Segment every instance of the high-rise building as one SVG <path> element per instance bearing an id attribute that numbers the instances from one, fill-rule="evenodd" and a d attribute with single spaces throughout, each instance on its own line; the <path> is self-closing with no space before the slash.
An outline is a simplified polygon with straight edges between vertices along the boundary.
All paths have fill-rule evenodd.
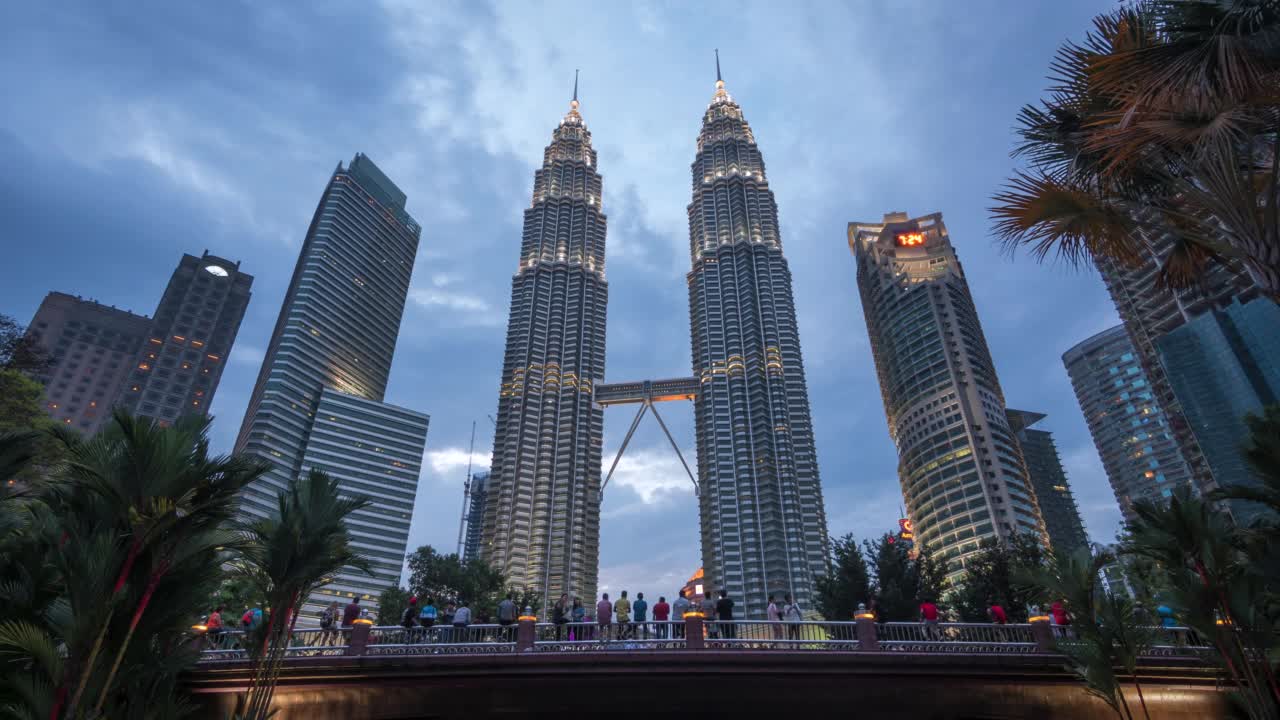
<path id="1" fill-rule="evenodd" d="M 816 579 L 828 573 L 828 535 L 789 267 L 783 252 L 776 205 L 760 150 L 738 103 L 726 91 L 717 63 L 716 90 L 704 114 L 692 171 L 692 200 L 688 207 L 692 269 L 688 274 L 693 374 L 699 385 L 695 406 L 703 565 L 708 587 L 727 590 L 749 619 L 764 617 L 770 595 L 791 594 L 802 607 L 812 607 Z"/>
<path id="2" fill-rule="evenodd" d="M 1250 413 L 1261 414 L 1263 407 L 1280 402 L 1280 307 L 1270 299 L 1259 297 L 1242 303 L 1238 297 L 1223 306 L 1208 310 L 1155 340 L 1167 379 L 1217 484 L 1259 485 L 1261 481 L 1245 458 L 1241 448 L 1250 433 L 1244 419 Z M 1249 525 L 1263 507 L 1252 503 L 1233 501 L 1229 505 L 1234 519 L 1239 525 Z"/>
<path id="3" fill-rule="evenodd" d="M 1121 511 L 1127 519 L 1133 520 L 1132 503 L 1142 499 L 1159 501 L 1170 496 L 1177 487 L 1198 488 L 1184 459 L 1171 426 L 1155 394 L 1155 390 L 1123 325 L 1118 325 L 1087 339 L 1064 353 L 1063 360 L 1075 393 Z"/>
<path id="4" fill-rule="evenodd" d="M 1229 468 L 1215 469 L 1206 459 L 1201 439 L 1184 413 L 1182 402 L 1169 379 L 1169 373 L 1214 375 L 1219 372 L 1213 359 L 1188 360 L 1192 365 L 1180 371 L 1171 366 L 1172 358 L 1165 357 L 1158 341 L 1193 320 L 1233 302 L 1248 303 L 1258 298 L 1259 293 L 1246 272 L 1236 264 L 1215 265 L 1192 287 L 1174 290 L 1159 282 L 1159 270 L 1162 259 L 1177 248 L 1172 237 L 1149 238 L 1140 262 L 1124 264 L 1102 257 L 1094 258 L 1131 341 L 1154 398 L 1163 410 L 1172 434 L 1199 490 L 1205 493 L 1224 481 L 1214 477 Z M 1219 359 L 1227 365 L 1248 364 L 1248 360 L 1219 355 Z M 1222 346 L 1220 352 L 1233 352 L 1230 346 Z"/>
<path id="5" fill-rule="evenodd" d="M 381 590 L 400 584 L 429 419 L 425 414 L 326 388 L 322 388 L 303 451 L 302 468 L 323 470 L 339 481 L 343 494 L 364 496 L 373 503 L 350 523 L 355 547 L 369 559 L 371 574 L 351 569 L 338 572 L 332 581 L 310 598 L 302 611 L 317 616 L 329 602 L 359 595 L 376 599 Z"/>
<path id="6" fill-rule="evenodd" d="M 488 495 L 489 472 L 475 472 L 472 477 L 466 520 L 463 560 L 468 561 L 479 559 L 482 538 L 483 522 Z"/>
<path id="7" fill-rule="evenodd" d="M 206 250 L 201 257 L 183 255 L 168 284 L 158 306 L 147 338 L 134 359 L 126 390 L 120 396 L 120 404 L 136 415 L 154 418 L 167 424 L 180 416 L 207 414 L 251 296 L 253 277 L 239 270 L 239 264 L 209 254 Z"/>
<path id="8" fill-rule="evenodd" d="M 50 292 L 42 302 L 28 328 L 28 333 L 48 352 L 51 363 L 38 379 L 46 386 L 46 407 L 50 417 L 87 435 L 94 435 L 109 417 L 134 364 L 139 349 L 152 329 L 151 318 L 60 292 Z"/>
<path id="9" fill-rule="evenodd" d="M 1052 549 L 1059 556 L 1071 555 L 1078 550 L 1089 546 L 1089 540 L 1051 432 L 1033 426 L 1045 418 L 1046 414 L 1007 408 L 1006 414 L 1025 460 L 1031 483 Z"/>
<path id="10" fill-rule="evenodd" d="M 857 262 L 857 279 L 890 434 L 899 452 L 899 481 L 918 543 L 946 560 L 951 578 L 960 578 L 966 561 L 985 539 L 1006 540 L 1017 532 L 1044 535 L 1044 526 L 1022 453 L 1005 414 L 1006 403 L 969 288 L 940 213 L 911 219 L 904 213 L 887 213 L 880 223 L 849 223 L 848 240 Z"/>
<path id="11" fill-rule="evenodd" d="M 480 551 L 480 557 L 502 572 L 512 585 L 537 590 L 547 602 L 563 593 L 594 598 L 597 586 L 603 409 L 592 401 L 593 387 L 604 379 L 607 284 L 605 277 L 606 216 L 602 212 L 602 183 L 590 134 L 581 116 L 576 90 L 570 108 L 555 130 L 534 178 L 531 206 L 525 210 L 521 248 L 512 282 L 511 303 Z"/>
<path id="12" fill-rule="evenodd" d="M 369 496 L 374 504 L 349 518 L 354 547 L 374 563 L 378 576 L 344 573 L 316 599 L 325 599 L 328 592 L 375 601 L 392 573 L 398 578 L 403 562 L 413 495 L 426 428 L 425 416 L 383 403 L 421 231 L 405 210 L 406 195 L 367 157 L 358 153 L 346 169 L 339 163 L 323 193 L 306 236 L 237 439 L 236 450 L 268 460 L 272 469 L 243 492 L 242 507 L 249 516 L 262 516 L 273 511 L 277 496 L 293 478 L 321 464 L 339 478 L 344 494 Z M 337 438 L 344 426 L 353 429 L 350 438 Z M 375 484 L 365 472 L 385 478 Z M 375 456 L 366 454 L 371 442 Z"/>

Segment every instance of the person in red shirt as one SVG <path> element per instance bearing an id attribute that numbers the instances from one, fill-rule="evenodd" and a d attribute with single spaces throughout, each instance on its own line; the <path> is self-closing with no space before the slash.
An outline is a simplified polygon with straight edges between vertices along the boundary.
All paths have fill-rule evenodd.
<path id="1" fill-rule="evenodd" d="M 659 601 L 653 606 L 653 614 L 656 624 L 656 633 L 658 638 L 666 639 L 668 636 L 668 623 L 671 608 L 664 597 L 660 596 Z"/>
<path id="2" fill-rule="evenodd" d="M 1007 615 L 1003 607 L 998 603 L 993 601 L 990 605 L 988 611 L 989 616 L 994 624 L 1002 625 L 1007 624 Z"/>
<path id="3" fill-rule="evenodd" d="M 1051 614 L 1054 624 L 1060 626 L 1065 626 L 1070 624 L 1070 620 L 1063 604 L 1061 601 L 1055 601 L 1051 607 Z"/>
<path id="4" fill-rule="evenodd" d="M 940 630 L 938 625 L 939 617 L 938 609 L 935 603 L 927 599 L 919 605 L 920 620 L 922 620 L 925 639 L 935 641 L 941 639 Z"/>

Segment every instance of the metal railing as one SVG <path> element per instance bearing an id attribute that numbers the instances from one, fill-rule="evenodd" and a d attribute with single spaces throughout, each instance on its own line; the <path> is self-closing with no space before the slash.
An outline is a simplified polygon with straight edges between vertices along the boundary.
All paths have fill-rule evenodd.
<path id="1" fill-rule="evenodd" d="M 522 639 L 520 625 L 485 625 L 416 627 L 376 626 L 358 630 L 364 636 L 353 639 L 354 628 L 294 630 L 284 655 L 291 657 L 359 655 L 376 656 L 411 656 L 445 654 L 508 654 L 520 651 L 557 652 L 651 650 L 683 650 L 691 646 L 688 632 L 701 630 L 700 647 L 717 650 L 766 651 L 855 651 L 878 650 L 882 652 L 1016 654 L 1055 652 L 1054 643 L 1071 643 L 1075 637 L 1072 626 L 1048 626 L 1049 634 L 1028 624 L 888 622 L 862 625 L 865 641 L 875 643 L 865 648 L 859 640 L 859 622 L 706 621 L 695 624 L 683 621 L 617 624 L 579 623 L 535 623 Z M 1144 655 L 1159 657 L 1206 657 L 1214 651 L 1195 631 L 1184 627 L 1148 627 L 1153 641 Z M 249 658 L 245 631 L 229 630 L 197 637 L 202 661 L 239 660 Z"/>

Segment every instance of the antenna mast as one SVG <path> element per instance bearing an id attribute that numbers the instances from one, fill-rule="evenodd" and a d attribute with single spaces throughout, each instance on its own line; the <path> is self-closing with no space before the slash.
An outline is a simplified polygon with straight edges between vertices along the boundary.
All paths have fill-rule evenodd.
<path id="1" fill-rule="evenodd" d="M 476 423 L 473 419 L 468 456 L 467 471 L 464 487 L 464 494 L 458 534 L 456 554 L 461 558 L 464 548 L 464 536 L 466 530 L 472 481 L 472 460 L 474 452 L 474 444 Z"/>

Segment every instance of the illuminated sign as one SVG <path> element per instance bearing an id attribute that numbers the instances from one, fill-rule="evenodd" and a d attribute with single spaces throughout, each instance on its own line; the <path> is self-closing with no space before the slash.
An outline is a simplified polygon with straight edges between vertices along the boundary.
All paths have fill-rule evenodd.
<path id="1" fill-rule="evenodd" d="M 898 233 L 895 240 L 899 246 L 908 247 L 920 246 L 924 244 L 926 237 L 924 232 L 915 232 Z"/>

